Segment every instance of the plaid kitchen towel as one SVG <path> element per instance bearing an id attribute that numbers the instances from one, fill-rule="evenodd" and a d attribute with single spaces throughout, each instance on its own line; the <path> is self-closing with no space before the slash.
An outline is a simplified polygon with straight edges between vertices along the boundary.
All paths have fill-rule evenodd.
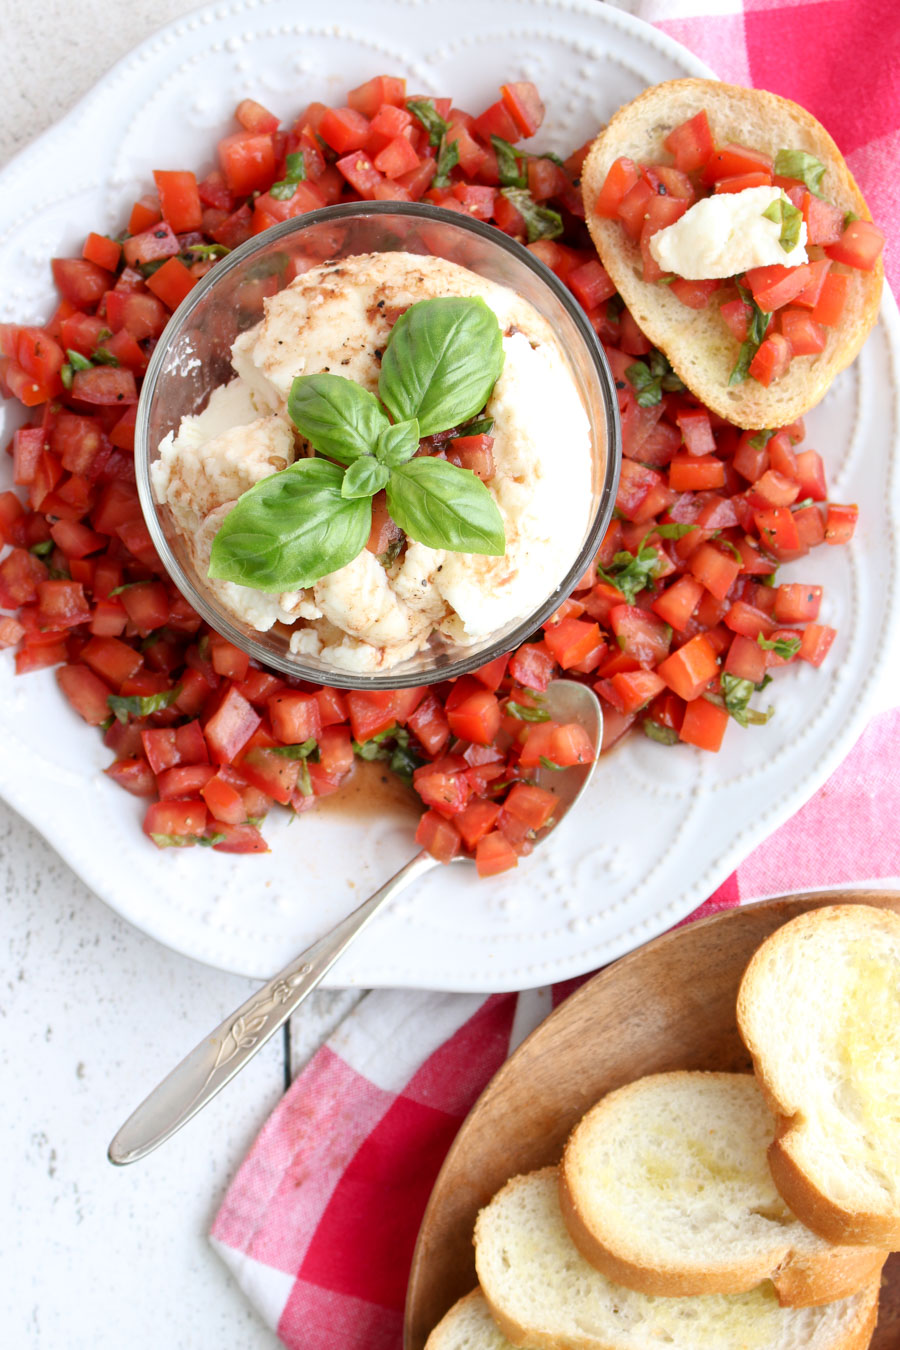
<path id="1" fill-rule="evenodd" d="M 212 1243 L 261 1315 L 291 1350 L 400 1350 L 407 1275 L 420 1219 L 440 1164 L 470 1106 L 510 1052 L 578 981 L 556 988 L 491 996 L 385 991 L 368 993 L 301 1073 L 263 1129 L 229 1190 L 212 1229 Z M 623 5 L 697 52 L 727 81 L 758 86 L 791 97 L 814 113 L 835 136 L 877 219 L 887 230 L 886 268 L 895 290 L 900 279 L 900 186 L 900 6 L 893 0 L 708 0 L 641 0 Z M 748 858 L 693 917 L 784 890 L 823 887 L 900 878 L 900 709 L 876 717 L 853 751 L 817 795 Z"/>

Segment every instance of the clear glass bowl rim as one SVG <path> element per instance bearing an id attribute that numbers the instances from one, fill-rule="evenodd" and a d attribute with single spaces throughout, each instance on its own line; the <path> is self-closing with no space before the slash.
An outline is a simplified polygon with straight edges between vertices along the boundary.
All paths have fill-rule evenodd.
<path id="1" fill-rule="evenodd" d="M 135 431 L 135 466 L 140 505 L 152 540 L 169 577 L 189 603 L 214 630 L 265 667 L 305 682 L 366 691 L 404 688 L 445 681 L 470 672 L 514 650 L 534 634 L 567 597 L 595 555 L 612 516 L 621 465 L 621 429 L 614 380 L 602 346 L 580 305 L 565 285 L 535 254 L 499 229 L 470 216 L 424 203 L 386 201 L 349 203 L 324 207 L 284 221 L 247 241 L 218 262 L 177 307 L 151 357 L 138 402 Z M 474 655 L 461 646 L 459 659 L 435 665 L 432 671 L 392 671 L 370 674 L 314 667 L 286 651 L 283 658 L 246 635 L 195 586 L 174 555 L 160 521 L 150 479 L 149 417 L 151 405 L 169 346 L 211 289 L 262 249 L 316 225 L 354 218 L 401 216 L 455 226 L 502 249 L 532 272 L 554 295 L 572 321 L 590 357 L 602 397 L 606 429 L 606 463 L 598 510 L 580 553 L 562 581 L 516 628 Z"/>

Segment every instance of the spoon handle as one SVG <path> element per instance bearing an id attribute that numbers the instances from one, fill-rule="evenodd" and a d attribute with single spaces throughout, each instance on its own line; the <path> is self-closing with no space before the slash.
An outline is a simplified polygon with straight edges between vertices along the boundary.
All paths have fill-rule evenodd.
<path id="1" fill-rule="evenodd" d="M 319 983 L 360 931 L 367 926 L 379 909 L 439 863 L 423 850 L 360 906 L 265 984 L 197 1045 L 149 1095 L 121 1127 L 109 1146 L 108 1157 L 117 1166 L 137 1161 L 167 1140 L 211 1100 L 244 1066 L 272 1036 Z"/>

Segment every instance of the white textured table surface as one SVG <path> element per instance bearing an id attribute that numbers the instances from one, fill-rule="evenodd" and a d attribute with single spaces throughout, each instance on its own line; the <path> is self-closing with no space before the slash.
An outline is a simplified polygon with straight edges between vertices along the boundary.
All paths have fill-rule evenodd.
<path id="1" fill-rule="evenodd" d="M 26 823 L 0 803 L 0 896 L 2 900 L 3 963 L 0 975 L 0 1203 L 4 1217 L 0 1239 L 0 1342 L 12 1350 L 209 1350 L 272 1350 L 279 1342 L 261 1325 L 206 1243 L 206 1229 L 238 1163 L 284 1088 L 283 1042 L 277 1037 L 218 1100 L 167 1146 L 137 1166 L 117 1171 L 105 1160 L 107 1142 L 124 1117 L 194 1042 L 252 990 L 250 981 L 209 970 L 162 948 L 126 925 L 97 900 Z M 195 7 L 186 0 L 134 0 L 126 7 L 103 0 L 82 0 L 76 10 L 62 0 L 32 6 L 0 0 L 0 26 L 5 54 L 0 126 L 0 164 L 61 116 L 88 90 L 107 67 L 163 23 Z M 293 1063 L 302 1063 L 357 994 L 321 993 L 312 997 L 293 1029 Z"/>

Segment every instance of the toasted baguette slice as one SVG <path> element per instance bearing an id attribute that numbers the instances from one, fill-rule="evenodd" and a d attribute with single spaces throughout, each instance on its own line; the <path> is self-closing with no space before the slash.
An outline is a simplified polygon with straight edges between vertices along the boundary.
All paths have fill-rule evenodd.
<path id="1" fill-rule="evenodd" d="M 867 1346 L 876 1321 L 879 1284 L 877 1276 L 856 1296 L 820 1308 L 782 1309 L 769 1281 L 746 1293 L 674 1299 L 655 1298 L 615 1285 L 582 1258 L 569 1237 L 559 1208 L 557 1170 L 549 1168 L 512 1179 L 478 1216 L 475 1235 L 477 1276 L 493 1317 L 511 1343 L 534 1350 L 648 1350 L 648 1346 L 666 1346 L 668 1350 L 859 1350 Z"/>
<path id="2" fill-rule="evenodd" d="M 453 1305 L 430 1334 L 424 1350 L 510 1350 L 510 1343 L 499 1329 L 491 1316 L 488 1306 L 480 1289 L 476 1289 Z"/>
<path id="3" fill-rule="evenodd" d="M 739 1030 L 752 1056 L 761 1087 L 776 1117 L 776 1136 L 768 1154 L 775 1185 L 795 1214 L 809 1227 L 833 1242 L 867 1243 L 900 1250 L 900 914 L 863 905 L 826 907 L 803 914 L 776 931 L 754 954 L 740 985 L 737 1009 Z"/>
<path id="4" fill-rule="evenodd" d="M 771 1277 L 780 1303 L 797 1307 L 828 1303 L 854 1294 L 882 1268 L 887 1252 L 860 1246 L 835 1247 L 795 1220 L 773 1184 L 765 1153 L 775 1134 L 773 1119 L 752 1074 L 674 1072 L 647 1077 L 608 1095 L 582 1119 L 569 1138 L 560 1172 L 560 1204 L 569 1233 L 582 1255 L 610 1279 L 642 1293 L 673 1297 L 746 1291 Z"/>
<path id="5" fill-rule="evenodd" d="M 880 260 L 871 273 L 849 268 L 849 294 L 840 325 L 829 330 L 825 349 L 817 355 L 794 358 L 786 374 L 766 388 L 751 377 L 731 388 L 728 383 L 740 349 L 718 312 L 720 304 L 738 295 L 733 287 L 715 293 L 703 311 L 685 307 L 665 284 L 644 282 L 640 248 L 629 240 L 619 221 L 597 216 L 594 206 L 610 165 L 621 155 L 643 163 L 672 161 L 662 144 L 672 129 L 705 108 L 716 143 L 738 142 L 775 156 L 780 149 L 800 149 L 812 154 L 827 166 L 821 189 L 831 203 L 866 220 L 872 217 L 834 141 L 816 119 L 798 105 L 770 93 L 703 79 L 681 79 L 655 85 L 618 111 L 593 144 L 582 169 L 582 186 L 587 222 L 599 256 L 641 329 L 666 355 L 680 378 L 710 409 L 742 428 L 761 428 L 788 425 L 818 403 L 837 374 L 854 359 L 876 319 L 883 282 L 883 268 Z"/>

